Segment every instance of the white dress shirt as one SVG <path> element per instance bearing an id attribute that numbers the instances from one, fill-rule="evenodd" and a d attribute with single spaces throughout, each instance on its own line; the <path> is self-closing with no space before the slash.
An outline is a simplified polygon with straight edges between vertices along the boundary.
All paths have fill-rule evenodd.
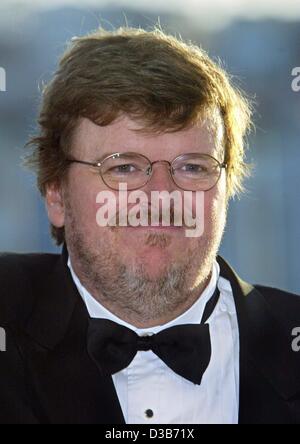
<path id="1" fill-rule="evenodd" d="M 76 275 L 69 259 L 68 264 L 74 281 L 91 317 L 108 319 L 132 329 L 139 335 L 154 334 L 172 326 L 183 324 L 200 324 L 206 303 L 212 296 L 217 284 L 220 291 L 220 298 L 210 318 L 206 321 L 210 326 L 212 353 L 210 363 L 203 376 L 201 385 L 197 385 L 176 374 L 161 360 L 151 351 L 138 351 L 134 359 L 128 367 L 112 376 L 126 424 L 238 424 L 239 396 L 239 337 L 237 317 L 231 286 L 229 281 L 219 276 L 220 270 L 218 263 L 214 262 L 212 277 L 208 285 L 201 295 L 191 308 L 175 319 L 165 324 L 149 328 L 136 328 L 116 316 L 101 305 L 83 286 Z"/>

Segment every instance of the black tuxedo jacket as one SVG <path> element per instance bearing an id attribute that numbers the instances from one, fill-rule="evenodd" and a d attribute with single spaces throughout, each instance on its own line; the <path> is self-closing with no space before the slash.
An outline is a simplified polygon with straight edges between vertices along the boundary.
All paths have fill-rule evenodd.
<path id="1" fill-rule="evenodd" d="M 87 353 L 86 336 L 88 313 L 71 277 L 64 255 L 40 254 L 0 254 L 0 326 L 6 330 L 6 352 L 0 352 L 0 424 L 125 424 L 115 388 L 111 377 L 103 377 Z M 241 280 L 222 258 L 218 257 L 222 275 L 231 282 L 237 310 L 240 336 L 240 390 L 239 423 L 300 424 L 300 352 L 292 351 L 292 330 L 300 325 L 300 297 L 272 288 L 251 285 Z"/>

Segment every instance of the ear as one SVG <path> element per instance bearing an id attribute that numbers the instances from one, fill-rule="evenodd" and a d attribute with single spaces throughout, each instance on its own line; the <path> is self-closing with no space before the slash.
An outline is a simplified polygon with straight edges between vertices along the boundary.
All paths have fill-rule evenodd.
<path id="1" fill-rule="evenodd" d="M 49 220 L 50 220 L 51 224 L 58 228 L 64 227 L 65 217 L 63 195 L 62 190 L 60 184 L 54 183 L 47 185 L 45 198 L 45 202 Z"/>

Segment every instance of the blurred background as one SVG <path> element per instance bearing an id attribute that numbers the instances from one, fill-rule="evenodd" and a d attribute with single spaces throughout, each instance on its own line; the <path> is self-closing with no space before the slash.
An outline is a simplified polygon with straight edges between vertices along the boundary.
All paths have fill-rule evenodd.
<path id="1" fill-rule="evenodd" d="M 212 57 L 220 59 L 239 84 L 256 102 L 255 124 L 257 130 L 249 139 L 248 160 L 255 165 L 252 178 L 247 181 L 247 194 L 231 202 L 228 223 L 221 250 L 222 254 L 244 279 L 257 283 L 280 287 L 300 294 L 300 262 L 299 258 L 300 240 L 300 93 L 292 89 L 292 69 L 300 66 L 300 0 L 251 0 L 164 0 L 121 0 L 109 1 L 77 0 L 27 1 L 1 0 L 0 7 L 0 167 L 0 251 L 29 252 L 33 251 L 58 252 L 50 237 L 44 204 L 35 188 L 35 178 L 21 167 L 21 159 L 28 136 L 35 131 L 41 86 L 51 78 L 58 59 L 69 39 L 95 29 L 100 25 L 107 29 L 127 25 L 149 29 L 159 22 L 164 30 L 203 46 Z"/>

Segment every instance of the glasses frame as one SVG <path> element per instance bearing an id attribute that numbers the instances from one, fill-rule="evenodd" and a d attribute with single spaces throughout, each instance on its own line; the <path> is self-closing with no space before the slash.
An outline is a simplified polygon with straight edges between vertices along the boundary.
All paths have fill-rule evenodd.
<path id="1" fill-rule="evenodd" d="M 222 169 L 227 169 L 228 165 L 225 161 L 221 162 L 217 159 L 209 154 L 203 153 L 189 153 L 181 154 L 175 157 L 171 162 L 166 160 L 158 160 L 151 162 L 149 158 L 142 154 L 133 152 L 125 152 L 123 153 L 117 152 L 106 156 L 98 162 L 91 162 L 70 158 L 65 159 L 69 164 L 76 163 L 100 169 L 99 170 L 99 174 L 103 182 L 111 189 L 115 191 L 119 189 L 111 187 L 105 180 L 102 175 L 101 168 L 105 161 L 111 158 L 118 158 L 125 155 L 131 155 L 143 157 L 148 163 L 150 169 L 150 173 L 143 184 L 138 187 L 134 188 L 130 188 L 130 192 L 141 188 L 147 184 L 151 179 L 153 172 L 153 165 L 157 163 L 163 163 L 167 164 L 170 176 L 174 184 L 179 188 L 185 191 L 193 191 L 181 187 L 177 184 L 174 178 L 172 171 L 172 164 L 180 158 L 184 156 L 190 156 L 194 155 L 206 157 L 213 159 L 217 164 L 219 168 L 219 174 L 217 178 L 215 183 L 210 188 L 200 191 L 208 191 L 215 187 L 221 177 Z"/>

